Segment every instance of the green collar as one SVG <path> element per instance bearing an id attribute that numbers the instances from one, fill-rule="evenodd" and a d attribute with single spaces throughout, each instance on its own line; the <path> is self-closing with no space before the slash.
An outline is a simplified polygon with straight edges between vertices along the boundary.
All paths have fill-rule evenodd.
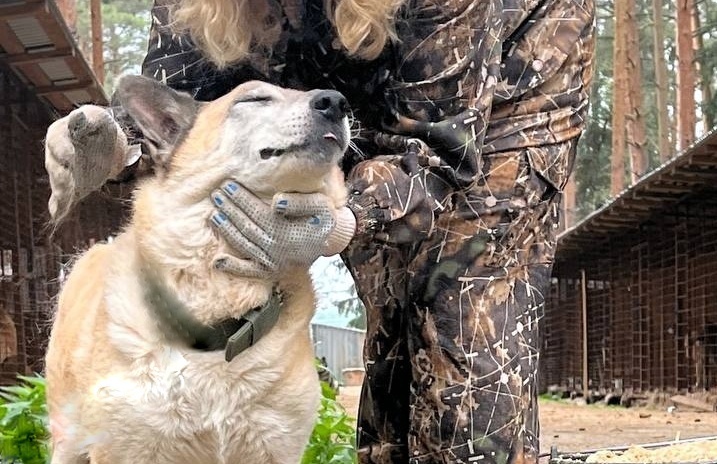
<path id="1" fill-rule="evenodd" d="M 161 329 L 170 339 L 179 341 L 197 350 L 208 351 L 224 350 L 227 363 L 239 354 L 255 344 L 272 329 L 278 319 L 283 301 L 281 292 L 275 288 L 267 302 L 262 306 L 254 308 L 239 318 L 229 318 L 209 326 L 195 319 L 183 303 L 163 284 L 158 276 L 148 268 L 143 268 L 142 281 L 145 292 L 145 301 L 154 314 Z"/>

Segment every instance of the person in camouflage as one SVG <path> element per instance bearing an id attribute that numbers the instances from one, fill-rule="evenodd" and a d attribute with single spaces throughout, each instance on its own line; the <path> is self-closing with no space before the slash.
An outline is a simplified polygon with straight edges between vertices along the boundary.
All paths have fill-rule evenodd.
<path id="1" fill-rule="evenodd" d="M 371 60 L 355 56 L 342 47 L 323 0 L 266 0 L 265 22 L 275 33 L 269 45 L 226 67 L 213 66 L 188 34 L 180 34 L 170 27 L 172 1 L 157 0 L 153 9 L 153 26 L 143 72 L 201 100 L 215 99 L 243 81 L 258 79 L 297 89 L 332 88 L 341 91 L 351 104 L 357 132 L 343 163 L 350 191 L 349 205 L 357 217 L 357 234 L 342 254 L 367 310 L 366 371 L 358 421 L 358 450 L 360 463 L 536 463 L 539 449 L 537 397 L 540 324 L 554 253 L 561 191 L 569 176 L 586 114 L 594 46 L 594 0 L 408 0 L 398 7 L 394 20 L 396 36 Z"/>

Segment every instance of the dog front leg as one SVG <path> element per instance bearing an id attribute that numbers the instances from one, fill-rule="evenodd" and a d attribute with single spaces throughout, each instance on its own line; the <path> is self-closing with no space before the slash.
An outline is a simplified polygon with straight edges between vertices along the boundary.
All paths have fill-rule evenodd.
<path id="1" fill-rule="evenodd" d="M 69 446 L 64 442 L 59 441 L 54 444 L 50 464 L 89 464 L 90 462 L 89 457 L 85 454 L 80 454 L 74 446 Z"/>

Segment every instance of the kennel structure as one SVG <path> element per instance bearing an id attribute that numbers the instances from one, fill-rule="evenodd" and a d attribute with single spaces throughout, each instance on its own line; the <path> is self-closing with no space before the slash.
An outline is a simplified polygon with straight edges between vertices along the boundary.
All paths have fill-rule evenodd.
<path id="1" fill-rule="evenodd" d="M 70 254 L 96 240 L 103 239 L 116 227 L 121 206 L 99 194 L 99 200 L 86 203 L 50 241 L 47 232 L 47 201 L 50 191 L 43 158 L 43 140 L 48 125 L 57 117 L 84 103 L 107 104 L 107 99 L 90 68 L 80 53 L 53 1 L 18 1 L 0 1 L 0 384 L 13 382 L 17 373 L 28 374 L 41 371 L 53 303 L 63 268 Z"/>
<path id="2" fill-rule="evenodd" d="M 542 383 L 544 388 L 553 385 L 580 391 L 586 383 L 591 390 L 642 392 L 657 390 L 668 392 L 717 390 L 717 133 L 716 129 L 624 191 L 608 204 L 559 236 L 556 259 L 543 322 Z"/>
<path id="3" fill-rule="evenodd" d="M 311 336 L 314 347 L 315 357 L 326 359 L 326 365 L 331 372 L 337 379 L 342 380 L 342 373 L 347 369 L 362 369 L 364 365 L 363 360 L 363 349 L 365 337 L 365 330 L 345 327 L 338 327 L 315 323 L 311 323 Z"/>

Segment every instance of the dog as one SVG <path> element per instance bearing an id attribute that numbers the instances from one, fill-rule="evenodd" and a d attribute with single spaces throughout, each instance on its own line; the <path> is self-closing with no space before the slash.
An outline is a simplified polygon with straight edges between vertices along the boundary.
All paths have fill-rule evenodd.
<path id="1" fill-rule="evenodd" d="M 132 216 L 126 229 L 109 243 L 94 245 L 78 259 L 61 291 L 46 358 L 47 392 L 52 440 L 52 464 L 90 463 L 94 464 L 153 463 L 193 464 L 212 463 L 286 464 L 299 462 L 316 418 L 320 392 L 309 331 L 315 300 L 308 269 L 293 269 L 273 281 L 242 277 L 215 269 L 212 259 L 221 254 L 236 254 L 207 223 L 214 214 L 210 194 L 227 177 L 237 178 L 254 195 L 269 204 L 276 192 L 323 193 L 338 209 L 345 204 L 347 194 L 337 162 L 350 143 L 344 96 L 332 90 L 301 92 L 254 81 L 243 84 L 214 102 L 200 103 L 149 78 L 130 76 L 121 79 L 115 94 L 164 162 L 160 173 L 140 183 L 134 195 Z M 275 322 L 253 346 L 228 352 L 233 339 L 225 340 L 227 348 L 192 345 L 172 321 L 190 319 L 204 329 L 254 314 L 273 303 L 276 310 Z"/>

